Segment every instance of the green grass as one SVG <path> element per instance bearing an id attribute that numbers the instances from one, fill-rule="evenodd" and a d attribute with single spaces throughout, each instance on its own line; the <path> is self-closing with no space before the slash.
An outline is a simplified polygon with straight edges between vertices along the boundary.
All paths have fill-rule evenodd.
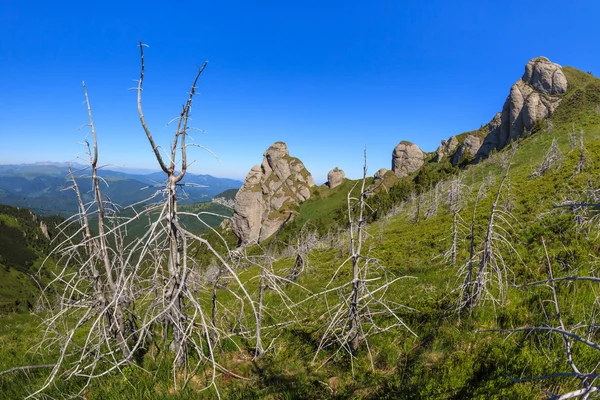
<path id="1" fill-rule="evenodd" d="M 325 185 L 313 188 L 311 192 L 311 198 L 301 204 L 299 210 L 297 221 L 300 225 L 310 220 L 327 219 L 341 208 L 346 205 L 348 192 L 355 186 L 355 194 L 360 190 L 361 180 L 351 180 L 347 179 L 339 186 L 331 189 Z M 368 186 L 371 182 L 373 178 L 368 178 L 366 185 Z"/>

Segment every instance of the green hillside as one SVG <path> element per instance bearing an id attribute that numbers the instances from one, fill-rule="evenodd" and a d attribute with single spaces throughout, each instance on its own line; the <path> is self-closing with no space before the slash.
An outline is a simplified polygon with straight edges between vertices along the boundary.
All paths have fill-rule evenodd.
<path id="1" fill-rule="evenodd" d="M 223 198 L 229 200 L 235 200 L 235 197 L 238 191 L 238 189 L 228 189 L 214 196 L 216 198 Z"/>
<path id="2" fill-rule="evenodd" d="M 46 284 L 49 277 L 46 267 L 42 269 L 39 275 L 41 265 L 52 247 L 51 240 L 57 233 L 57 226 L 64 220 L 60 217 L 40 217 L 25 209 L 21 209 L 0 204 L 0 313 L 16 311 L 28 311 L 32 309 L 40 290 L 39 284 Z M 42 231 L 42 225 L 46 231 Z M 48 262 L 47 267 L 52 263 Z"/>
<path id="3" fill-rule="evenodd" d="M 358 263 L 363 284 L 359 348 L 354 353 L 338 341 L 344 331 L 331 328 L 350 315 L 352 279 L 347 194 L 358 199 L 360 182 L 348 181 L 334 189 L 314 187 L 311 198 L 299 206 L 296 217 L 268 241 L 231 256 L 240 280 L 205 280 L 194 290 L 196 303 L 206 307 L 218 303 L 221 340 L 210 352 L 201 332 L 197 336 L 203 350 L 189 356 L 195 368 L 173 373 L 160 352 L 169 344 L 149 343 L 139 360 L 88 383 L 86 379 L 56 380 L 47 393 L 54 397 L 83 390 L 86 399 L 144 398 L 335 399 L 478 399 L 499 398 L 536 399 L 597 385 L 600 333 L 596 317 L 599 302 L 600 218 L 600 79 L 567 66 L 563 69 L 570 86 L 555 114 L 519 140 L 477 164 L 464 163 L 460 168 L 429 160 L 421 170 L 366 198 L 365 219 L 368 223 Z M 0 370 L 27 364 L 45 364 L 57 358 L 56 350 L 25 351 L 40 339 L 34 317 L 8 315 L 0 318 L 0 342 L 6 355 L 0 361 Z M 21 398 L 42 384 L 49 370 L 0 374 L 0 390 L 9 398 Z M 261 359 L 254 359 L 252 307 L 240 305 L 245 296 L 264 300 L 263 339 L 266 350 Z M 230 230 L 202 234 L 224 257 L 236 241 Z M 196 272 L 208 276 L 217 263 L 204 246 L 195 247 Z M 208 202 L 179 207 L 184 214 L 206 212 L 231 215 L 231 210 Z M 21 266 L 32 260 L 36 249 L 30 248 L 4 259 Z M 465 299 L 479 277 L 486 282 L 480 297 Z M 5 215 L 0 226 L 9 238 L 16 224 Z M 182 223 L 190 230 L 199 229 L 193 215 L 182 216 Z M 73 340 L 79 343 L 91 328 L 86 324 Z M 585 381 L 573 376 L 573 365 L 587 376 Z M 265 269 L 279 276 L 264 284 Z M 194 314 L 196 327 L 209 316 Z M 551 276 L 563 280 L 532 285 Z M 150 313 L 147 298 L 137 306 Z M 352 209 L 350 213 L 355 222 L 360 210 Z M 215 370 L 206 360 L 216 358 Z M 451 260 L 454 238 L 456 261 Z M 190 313 L 198 308 L 188 301 Z M 572 281 L 571 277 L 583 277 L 588 280 Z M 572 336 L 556 334 L 558 328 Z M 5 247 L 18 246 L 7 240 Z M 219 392 L 211 385 L 214 378 Z"/>
<path id="4" fill-rule="evenodd" d="M 180 221 L 185 228 L 196 234 L 218 226 L 225 218 L 230 218 L 233 214 L 233 210 L 229 208 L 213 202 L 209 201 L 196 203 L 180 205 L 178 209 L 181 214 Z M 147 230 L 151 223 L 155 222 L 159 215 L 158 211 L 154 211 L 139 218 L 133 218 L 136 214 L 142 211 L 144 207 L 137 207 L 136 211 L 129 207 L 120 210 L 118 216 L 121 222 L 131 220 L 127 224 L 127 235 L 126 240 L 129 241 L 142 237 Z M 93 226 L 98 223 L 93 216 L 91 224 L 93 229 L 98 230 Z"/>

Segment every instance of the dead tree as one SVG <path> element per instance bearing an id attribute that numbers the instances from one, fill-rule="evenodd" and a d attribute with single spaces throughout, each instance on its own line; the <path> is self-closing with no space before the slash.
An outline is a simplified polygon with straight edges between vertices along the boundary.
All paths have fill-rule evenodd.
<path id="1" fill-rule="evenodd" d="M 464 204 L 464 191 L 466 190 L 466 186 L 462 182 L 462 176 L 459 176 L 451 181 L 446 198 L 446 202 L 453 217 L 451 240 L 451 248 L 444 254 L 445 259 L 451 259 L 452 266 L 456 266 L 459 237 L 460 232 L 464 229 L 464 223 L 460 215 Z"/>
<path id="2" fill-rule="evenodd" d="M 283 327 L 298 323 L 299 319 L 295 309 L 297 305 L 286 293 L 285 289 L 291 286 L 299 289 L 308 296 L 313 294 L 309 289 L 305 288 L 284 274 L 278 274 L 272 266 L 276 258 L 272 255 L 277 237 L 283 226 L 277 231 L 266 249 L 260 247 L 259 255 L 253 256 L 248 255 L 245 246 L 236 250 L 241 258 L 250 266 L 259 268 L 259 273 L 254 279 L 258 279 L 258 285 L 255 304 L 255 310 L 256 316 L 254 330 L 255 344 L 254 349 L 254 359 L 261 359 L 273 345 L 273 340 L 265 346 L 263 342 L 263 338 Z M 267 303 L 267 296 L 274 296 L 277 300 L 276 313 L 272 312 Z M 270 326 L 264 326 L 267 318 L 274 321 Z"/>
<path id="3" fill-rule="evenodd" d="M 550 171 L 559 167 L 560 160 L 562 159 L 562 154 L 559 148 L 557 143 L 556 138 L 554 138 L 550 147 L 539 166 L 531 173 L 530 177 L 539 177 L 545 174 Z"/>
<path id="4" fill-rule="evenodd" d="M 85 376 L 89 379 L 111 359 L 118 361 L 109 363 L 115 368 L 131 361 L 141 350 L 141 346 L 136 317 L 131 311 L 135 306 L 130 287 L 131 280 L 126 278 L 130 272 L 123 257 L 123 244 L 120 240 L 122 225 L 114 222 L 112 214 L 115 208 L 103 195 L 98 163 L 98 141 L 86 85 L 82 83 L 89 122 L 83 126 L 90 128 L 93 143 L 85 142 L 88 167 L 74 173 L 69 167 L 69 174 L 78 204 L 79 212 L 61 226 L 61 233 L 55 237 L 51 255 L 58 258 L 59 268 L 53 279 L 42 294 L 41 301 L 46 302 L 49 313 L 44 320 L 45 329 L 39 346 L 58 348 L 59 356 L 44 384 L 39 390 L 31 394 L 31 398 L 49 387 L 59 374 L 65 379 L 77 376 Z M 74 174 L 91 171 L 92 200 L 87 204 Z M 84 343 L 77 343 L 72 339 L 85 325 L 89 329 Z M 77 357 L 79 361 L 69 366 L 64 366 L 68 357 Z M 91 221 L 94 217 L 98 234 L 92 234 Z M 55 292 L 59 293 L 56 306 L 51 305 L 52 297 Z M 75 227 L 76 234 L 68 233 Z"/>
<path id="5" fill-rule="evenodd" d="M 547 127 L 547 133 L 552 133 L 554 130 L 554 126 L 555 128 L 553 121 L 549 118 L 546 119 Z"/>
<path id="6" fill-rule="evenodd" d="M 316 248 L 325 247 L 327 243 L 334 242 L 331 238 L 332 235 L 331 228 L 325 236 L 320 237 L 315 227 L 307 222 L 302 227 L 298 232 L 295 237 L 291 239 L 284 251 L 279 254 L 279 257 L 287 258 L 294 257 L 294 262 L 293 266 L 282 273 L 292 282 L 295 282 L 299 277 L 309 266 L 308 254 Z"/>
<path id="7" fill-rule="evenodd" d="M 438 182 L 438 183 L 431 187 L 429 191 L 429 204 L 425 212 L 424 219 L 428 219 L 436 215 L 437 215 L 441 188 L 442 182 Z"/>
<path id="8" fill-rule="evenodd" d="M 600 376 L 597 371 L 598 367 L 597 361 L 577 360 L 573 349 L 577 345 L 583 345 L 600 353 L 600 345 L 594 339 L 593 331 L 598 324 L 593 316 L 591 321 L 580 323 L 570 326 L 566 324 L 562 314 L 557 293 L 556 285 L 562 283 L 586 281 L 600 284 L 600 278 L 589 276 L 569 276 L 557 278 L 554 275 L 551 262 L 543 237 L 542 244 L 544 248 L 548 279 L 540 281 L 528 283 L 520 287 L 526 288 L 543 285 L 550 289 L 551 297 L 550 301 L 553 311 L 548 318 L 548 326 L 520 327 L 522 328 L 493 330 L 490 332 L 496 332 L 512 334 L 519 333 L 525 333 L 529 336 L 535 333 L 546 333 L 559 335 L 562 340 L 564 351 L 564 359 L 569 367 L 570 372 L 562 372 L 529 378 L 514 379 L 513 382 L 518 383 L 535 381 L 539 382 L 548 381 L 559 378 L 574 378 L 580 383 L 563 393 L 553 393 L 545 391 L 550 399 L 571 399 L 576 398 L 589 399 L 591 395 L 600 391 L 600 386 L 595 382 Z"/>
<path id="9" fill-rule="evenodd" d="M 351 197 L 351 192 L 348 193 L 347 200 L 349 222 L 350 244 L 349 246 L 352 252 L 351 258 L 352 264 L 352 288 L 349 312 L 349 323 L 350 325 L 347 344 L 349 349 L 352 354 L 356 354 L 359 346 L 359 329 L 360 325 L 359 304 L 360 287 L 359 264 L 361 253 L 364 234 L 362 229 L 366 229 L 365 210 L 365 186 L 367 169 L 366 160 L 366 149 L 365 152 L 365 161 L 363 169 L 363 178 L 358 200 L 358 218 L 356 222 L 352 216 Z"/>
<path id="10" fill-rule="evenodd" d="M 584 169 L 586 159 L 584 145 L 584 135 L 583 130 L 580 130 L 578 148 L 579 146 L 579 155 L 578 162 L 576 168 L 576 173 L 582 173 Z"/>
<path id="11" fill-rule="evenodd" d="M 160 168 L 166 175 L 168 184 L 167 193 L 168 252 L 168 263 L 167 267 L 169 278 L 165 301 L 172 304 L 169 311 L 169 317 L 172 330 L 175 356 L 175 366 L 184 366 L 187 362 L 187 344 L 185 339 L 188 328 L 185 310 L 183 290 L 186 286 L 186 282 L 189 272 L 186 265 L 185 243 L 186 237 L 180 226 L 177 211 L 177 186 L 185 176 L 187 169 L 187 152 L 186 139 L 188 127 L 189 116 L 198 79 L 206 67 L 207 63 L 200 67 L 193 81 L 188 99 L 179 115 L 172 145 L 171 145 L 169 161 L 165 163 L 146 123 L 142 108 L 142 91 L 145 72 L 144 53 L 144 45 L 140 42 L 141 71 L 137 89 L 138 107 L 139 118 Z M 176 166 L 177 158 L 181 156 L 181 164 Z"/>
<path id="12" fill-rule="evenodd" d="M 418 194 L 414 191 L 408 196 L 408 201 L 410 205 L 408 211 L 408 216 L 410 220 L 414 223 L 418 223 L 420 219 L 421 210 L 423 206 L 424 196 L 423 194 Z"/>
<path id="13" fill-rule="evenodd" d="M 485 193 L 485 185 L 482 181 L 475 200 L 468 237 L 469 241 L 469 258 L 466 264 L 466 271 L 463 283 L 461 287 L 462 292 L 461 301 L 459 308 L 461 311 L 465 309 L 472 296 L 473 276 L 473 270 L 475 258 L 475 253 L 476 243 L 475 232 L 476 224 L 475 224 L 478 205 Z M 459 276 L 461 275 L 461 271 L 459 269 Z"/>
<path id="14" fill-rule="evenodd" d="M 250 316 L 255 319 L 258 315 L 253 301 L 227 257 L 219 253 L 206 239 L 186 230 L 180 222 L 177 206 L 177 191 L 187 170 L 187 149 L 191 144 L 186 142 L 191 107 L 198 80 L 207 63 L 198 69 L 189 96 L 180 113 L 167 161 L 160 154 L 161 148 L 155 142 L 142 113 L 142 95 L 144 76 L 144 46 L 140 43 L 141 73 L 137 88 L 137 102 L 140 121 L 159 165 L 166 177 L 166 184 L 142 202 L 131 206 L 133 217 L 123 218 L 115 214 L 116 208 L 102 196 L 102 179 L 98 174 L 98 153 L 97 138 L 86 93 L 86 102 L 93 140 L 92 147 L 86 142 L 90 162 L 93 198 L 91 205 L 85 202 L 74 172 L 71 177 L 81 213 L 66 221 L 61 234 L 56 237 L 54 250 L 59 268 L 41 298 L 47 305 L 46 328 L 39 349 L 57 349 L 58 357 L 44 385 L 29 397 L 35 397 L 51 385 L 58 376 L 66 380 L 77 377 L 86 379 L 78 396 L 82 395 L 90 382 L 138 360 L 152 346 L 163 360 L 172 365 L 175 385 L 183 374 L 185 382 L 204 363 L 209 382 L 204 389 L 213 388 L 218 393 L 215 380 L 219 371 L 225 371 L 215 360 L 214 346 L 224 332 L 190 287 L 190 274 L 198 272 L 199 267 L 190 248 L 204 247 L 231 281 L 236 282 L 239 302 L 250 305 Z M 127 237 L 127 226 L 137 220 L 148 220 L 148 227 L 141 237 Z M 98 233 L 94 234 L 90 226 L 92 215 L 98 220 Z M 75 224 L 78 228 L 72 234 L 69 228 Z M 193 215 L 201 220 L 201 213 Z M 235 314 L 232 306 L 228 313 Z"/>
<path id="15" fill-rule="evenodd" d="M 486 225 L 485 236 L 482 245 L 479 266 L 475 275 L 472 266 L 472 259 L 468 262 L 467 278 L 464 285 L 465 288 L 461 310 L 465 310 L 474 307 L 485 294 L 494 299 L 488 287 L 490 282 L 494 282 L 502 298 L 506 284 L 507 276 L 510 271 L 497 245 L 504 245 L 511 250 L 517 253 L 507 237 L 515 219 L 509 212 L 498 207 L 504 184 L 508 178 L 511 164 L 517 147 L 513 145 L 509 162 L 506 167 L 492 203 L 490 213 Z"/>
<path id="16" fill-rule="evenodd" d="M 373 335 L 402 327 L 414 334 L 397 315 L 397 310 L 404 307 L 387 299 L 386 294 L 391 285 L 406 277 L 392 277 L 375 258 L 362 254 L 368 223 L 376 211 L 370 208 L 366 202 L 366 150 L 362 182 L 359 193 L 354 195 L 357 183 L 347 195 L 348 226 L 350 255 L 341 263 L 323 290 L 297 303 L 294 307 L 316 298 L 328 307 L 324 315 L 327 325 L 313 359 L 314 362 L 324 348 L 335 347 L 336 349 L 326 362 L 341 351 L 345 351 L 352 359 L 357 356 L 360 347 L 364 345 L 370 353 L 368 338 Z M 350 280 L 340 282 L 336 285 L 344 268 L 349 268 Z M 380 324 L 382 320 L 387 322 Z"/>
<path id="17" fill-rule="evenodd" d="M 577 226 L 577 230 L 583 233 L 589 238 L 590 236 L 597 237 L 600 233 L 598 229 L 600 225 L 600 191 L 593 182 L 589 182 L 586 188 L 580 191 L 573 191 L 572 195 L 566 197 L 559 205 L 555 206 L 556 209 L 562 209 L 567 210 L 574 215 L 574 219 Z"/>

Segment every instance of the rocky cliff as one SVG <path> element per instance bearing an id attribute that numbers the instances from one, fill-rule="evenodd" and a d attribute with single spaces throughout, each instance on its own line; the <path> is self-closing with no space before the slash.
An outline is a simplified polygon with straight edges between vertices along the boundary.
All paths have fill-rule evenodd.
<path id="1" fill-rule="evenodd" d="M 425 164 L 425 159 L 432 155 L 431 161 L 436 162 L 449 158 L 451 163 L 455 166 L 462 162 L 477 162 L 488 157 L 492 150 L 500 150 L 514 140 L 532 131 L 536 123 L 550 117 L 561 103 L 563 94 L 567 91 L 568 85 L 567 79 L 560 65 L 552 62 L 546 57 L 532 58 L 526 65 L 524 75 L 513 85 L 501 111 L 496 114 L 489 123 L 478 130 L 456 136 L 452 136 L 447 140 L 442 140 L 441 144 L 433 154 L 424 154 L 418 146 L 410 142 L 402 141 L 394 149 L 392 155 L 392 170 L 397 178 L 405 177 L 419 170 Z M 387 171 L 381 168 L 375 175 L 372 187 L 373 192 L 377 189 Z"/>
<path id="2" fill-rule="evenodd" d="M 512 141 L 520 137 L 526 132 L 530 132 L 537 122 L 551 116 L 562 100 L 562 95 L 567 91 L 568 83 L 560 65 L 552 62 L 545 57 L 536 57 L 526 64 L 524 76 L 511 87 L 509 96 L 505 102 L 501 113 L 497 114 L 488 125 L 489 132 L 477 154 L 478 159 L 486 158 L 492 150 L 502 148 Z"/>
<path id="3" fill-rule="evenodd" d="M 261 165 L 255 165 L 249 172 L 235 198 L 234 213 L 231 223 L 232 230 L 238 238 L 241 245 L 261 242 L 277 231 L 285 222 L 293 217 L 298 204 L 310 197 L 310 189 L 314 184 L 313 178 L 299 158 L 291 157 L 286 144 L 282 142 L 276 142 L 265 151 Z"/>
<path id="4" fill-rule="evenodd" d="M 517 139 L 532 130 L 536 123 L 550 117 L 560 104 L 563 94 L 567 91 L 568 83 L 560 65 L 552 62 L 546 57 L 532 58 L 526 65 L 524 75 L 513 85 L 501 111 L 497 113 L 487 125 L 478 131 L 473 131 L 465 136 L 459 141 L 457 137 L 453 136 L 448 140 L 442 140 L 442 144 L 438 148 L 433 160 L 438 162 L 449 156 L 453 166 L 467 158 L 476 162 L 488 157 L 491 151 L 502 149 L 512 141 Z"/>

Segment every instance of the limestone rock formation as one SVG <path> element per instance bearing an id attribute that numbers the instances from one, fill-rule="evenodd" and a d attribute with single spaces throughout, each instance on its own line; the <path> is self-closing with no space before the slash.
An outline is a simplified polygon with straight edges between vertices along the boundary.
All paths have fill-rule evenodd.
<path id="1" fill-rule="evenodd" d="M 418 170 L 424 163 L 424 154 L 418 146 L 408 141 L 401 141 L 394 149 L 392 156 L 392 170 L 397 177 L 405 177 Z"/>
<path id="2" fill-rule="evenodd" d="M 231 228 L 238 238 L 240 245 L 260 242 L 267 238 L 277 231 L 288 219 L 293 218 L 293 209 L 301 202 L 310 198 L 310 188 L 315 185 L 311 175 L 300 160 L 290 156 L 286 143 L 276 142 L 265 151 L 262 164 L 253 166 L 235 197 L 234 214 L 231 221 Z"/>
<path id="3" fill-rule="evenodd" d="M 219 228 L 220 228 L 225 231 L 231 228 L 231 219 L 225 219 L 219 224 Z"/>
<path id="4" fill-rule="evenodd" d="M 456 152 L 452 155 L 451 162 L 453 166 L 455 166 L 466 157 L 473 159 L 476 155 L 481 146 L 482 141 L 479 137 L 472 135 L 468 135 L 463 142 L 458 148 Z"/>
<path id="5" fill-rule="evenodd" d="M 328 172 L 328 179 L 327 183 L 326 183 L 329 188 L 332 189 L 342 184 L 345 180 L 345 174 L 343 170 L 339 169 L 337 167 Z"/>
<path id="6" fill-rule="evenodd" d="M 371 184 L 366 190 L 367 196 L 372 196 L 383 187 L 388 189 L 396 183 L 399 179 L 394 173 L 394 172 L 385 168 L 380 168 L 374 175 L 373 180 Z"/>
<path id="7" fill-rule="evenodd" d="M 444 138 L 441 142 L 441 145 L 437 148 L 436 153 L 436 157 L 435 155 L 434 161 L 439 162 L 445 157 L 451 156 L 456 150 L 459 144 L 459 142 L 456 136 L 451 136 L 447 142 Z"/>
<path id="8" fill-rule="evenodd" d="M 560 65 L 552 62 L 545 57 L 537 57 L 527 63 L 523 77 L 512 86 L 508 97 L 504 104 L 502 112 L 496 115 L 488 125 L 489 132 L 477 155 L 477 159 L 487 158 L 493 149 L 499 150 L 512 141 L 520 137 L 526 132 L 530 132 L 537 122 L 551 116 L 559 105 L 562 99 L 561 95 L 566 92 L 568 83 Z"/>
<path id="9" fill-rule="evenodd" d="M 552 62 L 547 58 L 542 56 L 530 60 L 526 65 L 526 71 L 522 78 L 523 81 L 531 85 L 536 90 L 541 93 L 555 95 L 564 94 L 567 90 L 568 83 L 560 65 Z"/>
<path id="10" fill-rule="evenodd" d="M 374 174 L 374 178 L 372 184 L 375 185 L 381 182 L 385 177 L 385 176 L 389 170 L 385 168 L 381 168 Z"/>

